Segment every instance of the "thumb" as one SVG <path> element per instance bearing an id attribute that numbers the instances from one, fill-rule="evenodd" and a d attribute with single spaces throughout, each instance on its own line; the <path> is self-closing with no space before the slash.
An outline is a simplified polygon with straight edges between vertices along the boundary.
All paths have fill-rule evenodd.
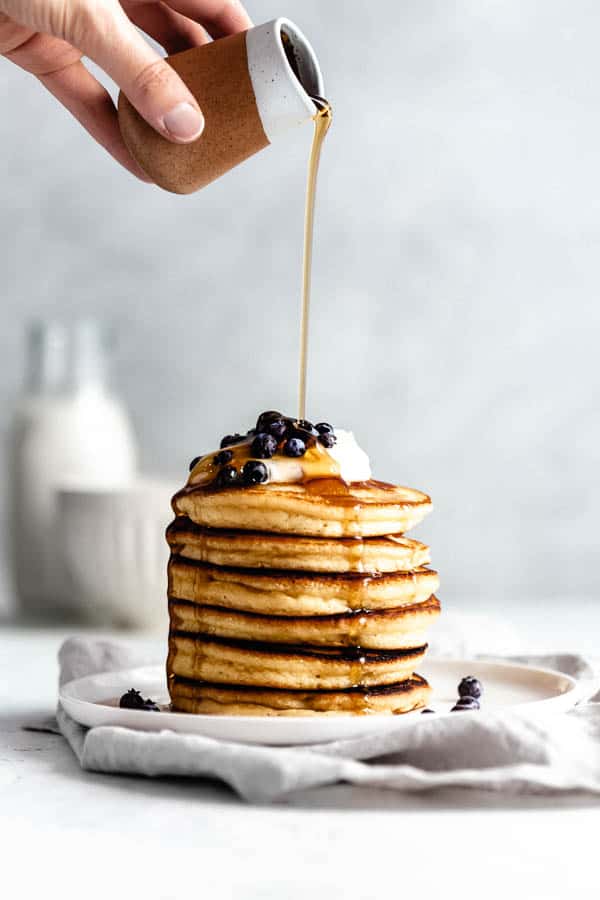
<path id="1" fill-rule="evenodd" d="M 160 133 L 171 141 L 185 143 L 195 140 L 202 132 L 204 125 L 202 113 L 193 95 L 175 71 L 150 46 L 127 17 L 119 3 L 113 2 L 91 2 L 84 0 L 77 5 L 79 14 L 74 17 L 73 33 L 66 38 L 102 68 L 118 85 L 143 118 Z"/>

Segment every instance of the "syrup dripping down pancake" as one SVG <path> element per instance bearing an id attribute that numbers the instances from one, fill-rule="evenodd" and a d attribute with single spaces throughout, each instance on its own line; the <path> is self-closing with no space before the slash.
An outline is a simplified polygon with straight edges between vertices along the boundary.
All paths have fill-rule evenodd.
<path id="1" fill-rule="evenodd" d="M 308 535 L 326 537 L 368 537 L 392 534 L 402 534 L 420 522 L 432 509 L 431 499 L 420 491 L 373 480 L 347 484 L 339 479 L 319 478 L 305 483 L 270 483 L 241 490 L 237 488 L 217 491 L 187 487 L 173 497 L 173 510 L 177 516 L 186 516 L 198 525 L 219 529 L 263 531 L 283 534 Z"/>
<path id="2" fill-rule="evenodd" d="M 169 563 L 169 597 L 268 615 L 311 616 L 339 614 L 364 609 L 377 610 L 390 609 L 420 603 L 435 594 L 439 587 L 438 572 L 422 567 L 413 571 L 381 574 L 337 573 L 315 573 L 295 571 L 217 567 L 172 556 Z"/>
<path id="3" fill-rule="evenodd" d="M 372 650 L 361 648 L 339 648 L 241 641 L 171 631 L 169 638 L 168 674 L 190 679 L 229 685 L 247 685 L 302 690 L 336 689 L 397 683 L 411 677 L 425 655 L 426 645 L 400 650 Z"/>
<path id="4" fill-rule="evenodd" d="M 420 542 L 395 534 L 366 538 L 333 538 L 222 529 L 200 527 L 185 518 L 178 518 L 167 529 L 167 538 L 173 554 L 213 565 L 257 569 L 286 569 L 315 572 L 360 572 L 364 573 L 410 571 L 426 565 L 430 561 L 429 548 Z"/>
<path id="5" fill-rule="evenodd" d="M 289 644 L 335 647 L 357 647 L 379 649 L 407 649 L 425 644 L 427 630 L 439 615 L 440 605 L 436 597 L 432 597 L 420 604 L 376 612 L 359 611 L 328 616 L 305 616 L 301 617 L 265 615 L 245 612 L 178 600 L 170 600 L 169 609 L 172 630 L 192 634 L 201 634 L 228 639 Z"/>
<path id="6" fill-rule="evenodd" d="M 249 431 L 224 436 L 220 450 L 193 459 L 187 484 L 172 500 L 176 518 L 166 532 L 171 552 L 168 587 L 170 627 L 167 678 L 174 708 L 194 713 L 236 715 L 340 715 L 405 712 L 425 706 L 431 689 L 415 672 L 427 651 L 427 630 L 439 615 L 438 575 L 428 568 L 429 547 L 404 535 L 432 509 L 430 498 L 422 492 L 370 479 L 369 460 L 349 432 L 335 432 L 326 422 L 315 425 L 267 410 Z"/>
<path id="7" fill-rule="evenodd" d="M 173 677 L 169 685 L 173 708 L 180 711 L 199 714 L 265 716 L 333 716 L 357 714 L 401 714 L 426 706 L 432 691 L 425 679 L 416 674 L 402 682 L 381 687 L 353 688 L 338 691 L 332 690 L 302 691 L 206 683 Z"/>

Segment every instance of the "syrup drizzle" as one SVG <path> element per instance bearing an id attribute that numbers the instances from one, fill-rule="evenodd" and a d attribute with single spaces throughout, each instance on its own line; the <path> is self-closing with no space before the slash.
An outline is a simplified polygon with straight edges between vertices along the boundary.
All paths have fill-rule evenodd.
<path id="1" fill-rule="evenodd" d="M 340 465 L 317 440 L 313 438 L 303 456 L 298 458 L 290 458 L 279 452 L 273 457 L 262 461 L 268 468 L 278 466 L 284 469 L 288 466 L 302 469 L 302 476 L 293 480 L 309 484 L 326 480 L 326 484 L 334 485 L 330 492 L 348 493 L 347 487 L 340 477 Z M 216 450 L 201 457 L 191 471 L 184 493 L 203 488 L 215 488 L 215 480 L 221 466 L 214 460 L 220 450 Z M 226 448 L 232 453 L 230 463 L 240 471 L 247 462 L 257 458 L 251 454 L 252 437 L 245 437 L 237 443 Z M 310 492 L 318 492 L 318 488 L 313 487 Z M 337 489 L 338 481 L 342 488 Z"/>
<path id="2" fill-rule="evenodd" d="M 313 247 L 314 219 L 316 188 L 322 145 L 332 120 L 332 109 L 329 102 L 319 97 L 312 97 L 318 111 L 314 117 L 315 127 L 309 161 L 306 197 L 304 229 L 304 246 L 302 280 L 302 296 L 300 330 L 299 376 L 298 399 L 298 419 L 306 419 L 306 398 L 309 322 Z"/>

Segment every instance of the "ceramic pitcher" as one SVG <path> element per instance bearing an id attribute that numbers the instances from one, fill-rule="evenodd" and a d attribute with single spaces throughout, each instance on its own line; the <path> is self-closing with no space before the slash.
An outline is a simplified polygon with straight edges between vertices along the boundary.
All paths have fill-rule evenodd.
<path id="1" fill-rule="evenodd" d="M 320 68 L 314 51 L 298 27 L 287 18 L 278 18 L 246 31 L 168 57 L 167 61 L 178 73 L 197 99 L 205 118 L 204 131 L 194 143 L 181 145 L 169 142 L 146 123 L 122 93 L 119 98 L 119 118 L 121 130 L 128 149 L 145 172 L 162 188 L 175 193 L 191 193 L 208 184 L 244 160 L 275 141 L 279 135 L 312 119 L 318 110 L 312 97 L 323 97 L 323 82 Z"/>

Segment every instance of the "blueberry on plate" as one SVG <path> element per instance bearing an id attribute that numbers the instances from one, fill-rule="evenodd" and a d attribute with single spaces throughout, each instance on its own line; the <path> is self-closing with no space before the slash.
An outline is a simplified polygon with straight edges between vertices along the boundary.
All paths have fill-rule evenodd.
<path id="1" fill-rule="evenodd" d="M 133 710 L 159 711 L 159 708 L 156 703 L 149 698 L 144 700 L 140 692 L 134 689 L 131 689 L 120 697 L 119 704 L 120 708 L 132 709 Z"/>
<path id="2" fill-rule="evenodd" d="M 238 470 L 233 465 L 226 465 L 218 473 L 215 481 L 216 485 L 221 488 L 225 488 L 233 486 L 237 483 L 239 476 Z"/>
<path id="3" fill-rule="evenodd" d="M 421 710 L 421 714 L 434 714 L 435 712 L 433 709 L 429 708 L 425 708 Z"/>
<path id="4" fill-rule="evenodd" d="M 132 688 L 122 695 L 119 702 L 119 706 L 122 708 L 135 709 L 142 709 L 144 706 L 144 700 L 139 691 Z"/>
<path id="5" fill-rule="evenodd" d="M 455 705 L 451 711 L 474 711 L 480 709 L 479 701 L 475 698 L 470 696 L 460 696 Z"/>
<path id="6" fill-rule="evenodd" d="M 144 705 L 144 710 L 149 711 L 160 711 L 159 707 L 151 698 L 146 698 Z"/>
<path id="7" fill-rule="evenodd" d="M 306 451 L 306 446 L 305 441 L 298 437 L 290 437 L 285 443 L 283 449 L 284 454 L 291 457 L 300 457 L 304 455 Z"/>
<path id="8" fill-rule="evenodd" d="M 230 446 L 240 442 L 244 440 L 244 436 L 238 433 L 230 435 L 227 435 L 223 437 L 220 443 L 220 448 L 222 449 Z"/>
<path id="9" fill-rule="evenodd" d="M 250 486 L 265 483 L 268 479 L 268 470 L 264 463 L 254 460 L 249 460 L 244 466 L 242 472 L 242 480 L 245 485 Z"/>
<path id="10" fill-rule="evenodd" d="M 328 449 L 332 447 L 336 444 L 337 440 L 336 436 L 331 432 L 324 432 L 319 435 L 318 440 L 324 447 Z"/>
<path id="11" fill-rule="evenodd" d="M 225 449 L 227 450 L 222 450 L 214 456 L 213 461 L 215 465 L 221 466 L 225 465 L 231 461 L 233 457 L 233 451 Z"/>
<path id="12" fill-rule="evenodd" d="M 458 686 L 458 694 L 462 697 L 467 696 L 479 699 L 483 693 L 483 689 L 480 681 L 475 676 L 467 676 L 463 678 Z"/>
<path id="13" fill-rule="evenodd" d="M 251 456 L 261 459 L 269 459 L 274 455 L 277 449 L 277 441 L 274 435 L 263 432 L 259 432 L 254 438 L 251 445 L 250 452 Z"/>

